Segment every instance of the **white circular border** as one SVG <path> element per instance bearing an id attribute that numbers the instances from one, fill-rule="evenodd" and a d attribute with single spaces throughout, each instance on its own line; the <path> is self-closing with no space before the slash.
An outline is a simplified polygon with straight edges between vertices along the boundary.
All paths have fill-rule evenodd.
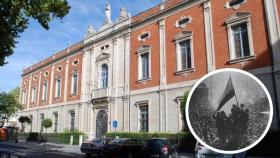
<path id="1" fill-rule="evenodd" d="M 189 94 L 187 99 L 185 112 L 187 124 L 192 134 L 200 144 L 201 144 L 209 149 L 218 153 L 227 154 L 235 154 L 243 152 L 248 150 L 252 148 L 260 142 L 264 137 L 267 133 L 271 125 L 273 116 L 273 106 L 271 97 L 267 89 L 263 83 L 256 77 L 250 73 L 243 70 L 231 68 L 226 68 L 222 69 L 216 70 L 207 74 L 197 81 L 193 87 L 192 88 Z M 196 134 L 192 128 L 189 117 L 188 113 L 189 105 L 190 100 L 193 93 L 197 86 L 208 77 L 221 72 L 236 72 L 241 73 L 248 76 L 255 80 L 262 88 L 266 94 L 267 97 L 269 102 L 270 110 L 270 115 L 267 127 L 266 128 L 262 135 L 253 143 L 250 145 L 242 149 L 230 151 L 222 150 L 214 148 L 208 145 L 199 138 Z"/>

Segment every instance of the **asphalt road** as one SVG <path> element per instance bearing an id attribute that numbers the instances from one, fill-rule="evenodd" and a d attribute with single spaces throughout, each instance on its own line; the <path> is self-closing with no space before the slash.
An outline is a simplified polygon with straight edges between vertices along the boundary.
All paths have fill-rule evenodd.
<path id="1" fill-rule="evenodd" d="M 66 153 L 65 152 L 52 150 L 47 151 L 43 151 L 33 150 L 29 148 L 23 147 L 19 147 L 6 145 L 0 144 L 0 151 L 4 157 L 8 154 L 6 153 L 11 153 L 12 157 L 13 158 L 13 157 L 18 158 L 16 157 L 31 158 L 81 158 L 86 157 L 82 154 Z"/>
<path id="2" fill-rule="evenodd" d="M 11 158 L 86 158 L 86 155 L 81 153 L 80 150 L 76 150 L 78 149 L 71 147 L 66 148 L 68 149 L 62 150 L 58 147 L 60 146 L 52 145 L 46 145 L 43 147 L 38 144 L 34 144 L 27 146 L 18 146 L 7 144 L 1 144 L 0 142 L 0 151 L 3 155 L 0 154 L 0 158 L 8 158 L 6 157 L 8 153 L 11 153 Z M 193 154 L 180 154 L 179 153 L 178 158 L 189 158 L 193 157 Z M 95 157 L 97 156 L 92 156 Z"/>

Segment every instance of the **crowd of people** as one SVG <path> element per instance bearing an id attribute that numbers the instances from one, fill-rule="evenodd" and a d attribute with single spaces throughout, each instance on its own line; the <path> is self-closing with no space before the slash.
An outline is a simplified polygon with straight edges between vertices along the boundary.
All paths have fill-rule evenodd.
<path id="1" fill-rule="evenodd" d="M 249 123 L 249 110 L 243 104 L 239 105 L 241 106 L 233 104 L 230 111 L 230 114 L 226 115 L 225 111 L 220 111 L 214 112 L 216 111 L 208 106 L 198 105 L 197 108 L 191 108 L 190 114 L 190 121 L 194 130 L 201 140 L 205 142 L 209 145 L 219 149 L 228 150 L 234 150 L 242 148 L 250 144 L 249 137 L 248 133 L 250 132 Z"/>
<path id="2" fill-rule="evenodd" d="M 243 145 L 249 144 L 248 143 L 248 133 L 249 113 L 249 109 L 245 109 L 244 103 L 239 106 L 234 104 L 233 104 L 231 109 L 231 113 L 228 117 L 224 111 L 222 111 L 214 113 L 213 117 L 215 121 L 215 125 L 217 130 L 218 144 L 222 144 L 224 148 L 232 149 L 236 149 L 244 147 Z M 226 146 L 224 145 L 227 144 Z"/>

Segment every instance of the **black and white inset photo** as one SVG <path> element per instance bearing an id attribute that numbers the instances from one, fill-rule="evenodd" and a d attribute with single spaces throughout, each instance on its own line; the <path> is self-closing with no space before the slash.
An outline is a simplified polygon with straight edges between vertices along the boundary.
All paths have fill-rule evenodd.
<path id="1" fill-rule="evenodd" d="M 186 115 L 188 126 L 191 132 L 200 143 L 210 149 L 217 152 L 227 154 L 233 154 L 243 152 L 251 148 L 261 141 L 261 140 L 269 130 L 272 120 L 272 116 L 273 110 L 271 98 L 266 88 L 261 81 L 251 74 L 245 71 L 237 69 L 220 69 L 208 74 L 199 80 L 194 86 L 190 92 L 187 100 L 186 111 Z"/>

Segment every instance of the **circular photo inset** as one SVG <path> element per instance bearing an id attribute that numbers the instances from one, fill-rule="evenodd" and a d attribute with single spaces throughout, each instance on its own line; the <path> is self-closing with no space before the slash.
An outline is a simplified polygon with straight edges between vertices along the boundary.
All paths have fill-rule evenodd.
<path id="1" fill-rule="evenodd" d="M 230 69 L 222 69 L 214 71 L 201 78 L 194 86 L 191 90 L 186 105 L 186 115 L 188 126 L 191 132 L 198 141 L 198 142 L 213 151 L 226 154 L 234 154 L 246 151 L 256 145 L 265 135 L 269 130 L 272 120 L 273 110 L 271 97 L 262 82 L 253 75 L 243 70 L 228 68 Z"/>

